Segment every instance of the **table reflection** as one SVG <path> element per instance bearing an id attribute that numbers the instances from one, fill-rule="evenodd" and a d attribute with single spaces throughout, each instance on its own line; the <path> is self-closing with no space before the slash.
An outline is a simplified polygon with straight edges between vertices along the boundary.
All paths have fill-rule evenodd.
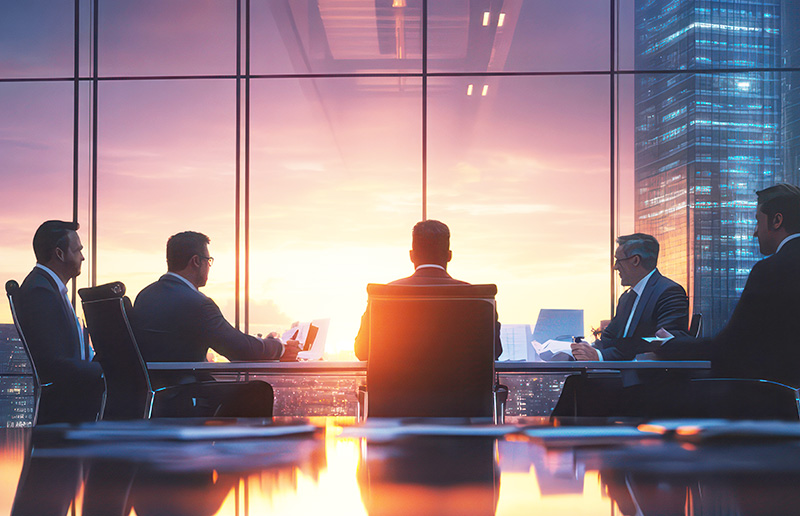
<path id="1" fill-rule="evenodd" d="M 789 440 L 735 440 L 689 443 L 667 436 L 622 442 L 585 444 L 562 441 L 545 445 L 521 432 L 523 422 L 505 437 L 438 435 L 391 435 L 342 431 L 342 420 L 322 419 L 315 422 L 320 427 L 299 435 L 269 438 L 180 440 L 72 440 L 47 431 L 5 430 L 0 468 L 10 481 L 0 492 L 0 513 L 43 516 L 88 515 L 299 515 L 442 515 L 593 514 L 602 515 L 729 514 L 758 515 L 795 513 L 800 501 L 795 486 L 800 478 L 800 442 Z"/>
<path id="2" fill-rule="evenodd" d="M 370 516 L 406 515 L 413 514 L 422 516 L 473 515 L 489 515 L 495 513 L 499 494 L 500 472 L 496 457 L 496 439 L 483 437 L 412 437 L 389 443 L 375 443 L 365 442 L 361 449 L 357 475 L 362 501 Z"/>

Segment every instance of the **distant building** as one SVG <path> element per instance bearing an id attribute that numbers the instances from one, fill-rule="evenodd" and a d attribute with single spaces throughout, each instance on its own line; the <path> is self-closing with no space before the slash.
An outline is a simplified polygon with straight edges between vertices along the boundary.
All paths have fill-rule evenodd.
<path id="1" fill-rule="evenodd" d="M 31 375 L 32 369 L 16 330 L 13 324 L 0 324 L 0 425 L 9 427 L 28 426 L 32 423 L 34 405 L 33 394 L 33 383 Z"/>
<path id="2" fill-rule="evenodd" d="M 785 151 L 784 156 L 786 175 L 786 180 L 794 184 L 800 185 L 800 71 L 783 74 L 783 99 L 784 131 L 783 135 Z M 784 21 L 781 34 L 785 67 L 800 68 L 800 2 L 795 1 L 784 1 L 782 7 L 782 17 Z"/>
<path id="3" fill-rule="evenodd" d="M 636 0 L 635 64 L 637 70 L 743 69 L 742 73 L 659 73 L 635 75 L 635 230 L 655 235 L 662 246 L 658 269 L 687 288 L 695 312 L 704 314 L 705 335 L 716 333 L 724 325 L 739 298 L 750 270 L 760 256 L 752 235 L 754 227 L 755 191 L 785 179 L 783 134 L 794 134 L 794 150 L 786 149 L 797 166 L 800 113 L 795 112 L 793 125 L 782 126 L 782 96 L 797 105 L 797 88 L 787 94 L 781 73 L 745 71 L 749 68 L 776 68 L 782 65 L 781 28 L 781 0 L 731 0 L 678 1 Z M 798 25 L 796 15 L 785 25 Z"/>

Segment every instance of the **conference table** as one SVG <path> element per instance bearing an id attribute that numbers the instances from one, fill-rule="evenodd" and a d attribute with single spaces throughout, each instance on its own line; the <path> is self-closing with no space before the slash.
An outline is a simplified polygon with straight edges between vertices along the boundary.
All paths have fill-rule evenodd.
<path id="1" fill-rule="evenodd" d="M 286 375 L 365 374 L 367 369 L 367 361 L 336 362 L 319 360 L 295 362 L 266 361 L 248 362 L 241 361 L 227 362 L 148 362 L 147 367 L 149 371 L 170 372 L 201 372 L 215 374 L 237 374 L 249 378 L 250 374 Z M 633 370 L 690 370 L 701 371 L 710 369 L 710 361 L 671 361 L 644 360 L 640 361 L 565 361 L 545 362 L 495 361 L 495 369 L 498 374 L 538 374 L 561 373 L 600 373 L 612 371 Z"/>
<path id="2" fill-rule="evenodd" d="M 82 515 L 301 515 L 536 515 L 794 514 L 800 502 L 800 424 L 780 422 L 673 421 L 669 422 L 561 421 L 555 424 L 544 418 L 513 418 L 505 426 L 461 419 L 370 420 L 359 424 L 351 418 L 326 417 L 223 420 L 160 420 L 92 423 L 0 430 L 0 464 L 8 480 L 0 511 L 13 514 Z"/>

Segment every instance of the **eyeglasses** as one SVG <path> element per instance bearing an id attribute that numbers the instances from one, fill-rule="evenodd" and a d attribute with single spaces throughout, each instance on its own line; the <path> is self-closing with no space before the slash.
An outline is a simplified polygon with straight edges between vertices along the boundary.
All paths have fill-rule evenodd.
<path id="1" fill-rule="evenodd" d="M 621 262 L 629 260 L 637 256 L 639 256 L 635 254 L 631 256 L 624 258 L 616 258 L 615 256 L 614 266 L 618 265 Z"/>
<path id="2" fill-rule="evenodd" d="M 207 260 L 209 266 L 212 266 L 214 262 L 214 258 L 209 256 L 203 256 L 197 255 L 202 259 L 203 259 Z"/>

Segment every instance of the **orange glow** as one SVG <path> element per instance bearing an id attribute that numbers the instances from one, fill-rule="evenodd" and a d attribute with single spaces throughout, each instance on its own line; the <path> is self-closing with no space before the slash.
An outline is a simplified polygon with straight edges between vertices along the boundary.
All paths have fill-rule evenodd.
<path id="1" fill-rule="evenodd" d="M 641 424 L 636 428 L 643 432 L 647 432 L 651 433 L 662 434 L 660 435 L 666 434 L 667 430 L 665 427 L 659 425 L 647 424 Z"/>

